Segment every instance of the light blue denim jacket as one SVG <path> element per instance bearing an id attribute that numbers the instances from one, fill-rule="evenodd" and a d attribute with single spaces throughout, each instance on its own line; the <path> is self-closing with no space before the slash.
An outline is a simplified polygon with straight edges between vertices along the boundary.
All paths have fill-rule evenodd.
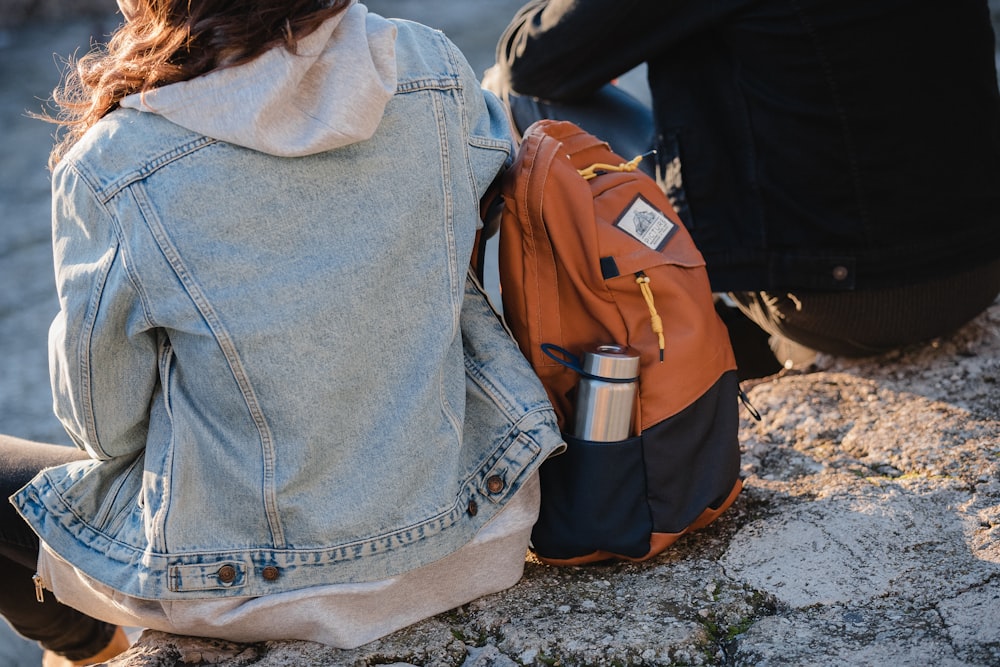
<path id="1" fill-rule="evenodd" d="M 378 580 L 427 564 L 459 549 L 497 512 L 544 459 L 562 444 L 551 408 L 535 376 L 466 269 L 477 229 L 479 200 L 512 149 L 504 113 L 495 99 L 483 93 L 465 60 L 441 33 L 407 22 L 389 22 L 357 5 L 302 43 L 296 57 L 285 52 L 162 89 L 161 94 L 131 99 L 96 125 L 62 161 L 53 175 L 55 260 L 60 311 L 49 333 L 55 412 L 90 460 L 46 470 L 14 498 L 20 510 L 50 548 L 79 570 L 131 597 L 171 600 L 273 594 L 315 585 Z"/>

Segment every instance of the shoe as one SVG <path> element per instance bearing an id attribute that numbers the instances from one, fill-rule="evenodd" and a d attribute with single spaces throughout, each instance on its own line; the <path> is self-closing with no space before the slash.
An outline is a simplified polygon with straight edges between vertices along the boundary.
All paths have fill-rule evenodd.
<path id="1" fill-rule="evenodd" d="M 815 362 L 818 353 L 812 349 L 781 336 L 770 336 L 769 341 L 770 347 L 779 363 L 787 370 L 795 369 L 800 370 L 806 368 Z"/>
<path id="2" fill-rule="evenodd" d="M 715 309 L 727 328 L 737 365 L 737 374 L 740 381 L 765 377 L 778 373 L 784 366 L 777 360 L 768 342 L 768 334 L 734 306 L 730 306 L 724 298 L 716 298 Z"/>

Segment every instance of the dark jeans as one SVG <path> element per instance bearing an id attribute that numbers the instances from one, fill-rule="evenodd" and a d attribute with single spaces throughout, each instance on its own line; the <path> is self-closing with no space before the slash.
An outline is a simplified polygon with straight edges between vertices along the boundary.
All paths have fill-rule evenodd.
<path id="1" fill-rule="evenodd" d="M 38 602 L 33 579 L 39 550 L 39 540 L 7 499 L 44 468 L 87 457 L 85 453 L 70 447 L 36 443 L 0 434 L 0 492 L 4 498 L 0 505 L 0 566 L 3 572 L 4 585 L 0 587 L 0 613 L 18 633 L 27 638 L 38 641 L 43 647 L 65 656 L 71 660 L 81 660 L 95 655 L 109 644 L 116 627 L 89 617 L 74 609 L 59 603 L 51 592 L 45 591 L 43 603 Z"/>

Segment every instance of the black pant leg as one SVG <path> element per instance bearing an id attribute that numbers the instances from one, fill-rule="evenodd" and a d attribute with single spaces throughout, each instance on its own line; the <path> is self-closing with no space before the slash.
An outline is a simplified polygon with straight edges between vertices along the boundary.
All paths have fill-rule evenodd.
<path id="1" fill-rule="evenodd" d="M 817 351 L 836 355 L 857 357 L 872 355 L 950 334 L 990 306 L 1000 293 L 1000 260 L 953 275 L 904 286 L 848 292 L 795 292 L 791 293 L 743 292 L 730 295 L 749 318 L 766 331 Z"/>
<path id="2" fill-rule="evenodd" d="M 86 454 L 70 447 L 37 443 L 0 434 L 0 569 L 3 573 L 4 585 L 0 587 L 0 613 L 19 634 L 73 660 L 85 659 L 98 653 L 109 643 L 115 630 L 115 626 L 92 618 L 59 602 L 51 592 L 44 592 L 43 601 L 38 601 L 33 577 L 39 550 L 38 538 L 7 499 L 44 468 L 84 458 Z"/>

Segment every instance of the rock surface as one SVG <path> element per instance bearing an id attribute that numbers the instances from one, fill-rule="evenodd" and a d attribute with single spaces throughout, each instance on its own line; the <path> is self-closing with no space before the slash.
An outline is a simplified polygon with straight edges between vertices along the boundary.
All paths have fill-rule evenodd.
<path id="1" fill-rule="evenodd" d="M 741 424 L 746 490 L 733 508 L 712 526 L 683 540 L 649 563 L 553 568 L 529 561 L 524 579 L 516 587 L 431 619 L 356 650 L 342 651 L 303 642 L 275 642 L 246 646 L 145 632 L 129 652 L 108 665 L 142 667 L 208 664 L 280 667 L 292 665 L 419 665 L 477 667 L 524 665 L 986 665 L 1000 664 L 1000 302 L 951 338 L 861 362 L 821 357 L 813 369 L 762 380 L 747 392 L 764 419 L 759 424 L 745 415 Z"/>

